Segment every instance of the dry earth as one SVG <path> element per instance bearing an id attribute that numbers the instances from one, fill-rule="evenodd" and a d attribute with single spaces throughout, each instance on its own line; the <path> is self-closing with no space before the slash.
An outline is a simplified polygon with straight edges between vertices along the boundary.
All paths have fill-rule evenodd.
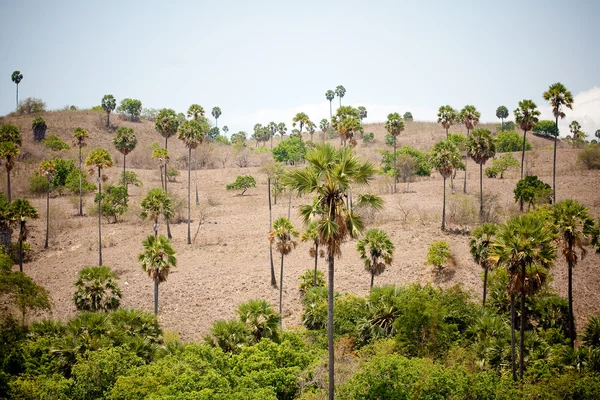
<path id="1" fill-rule="evenodd" d="M 201 170 L 197 172 L 200 201 L 197 207 L 192 199 L 192 236 L 203 221 L 193 244 L 186 245 L 187 223 L 172 224 L 173 241 L 177 254 L 177 266 L 161 286 L 159 318 L 163 327 L 179 334 L 183 340 L 200 340 L 216 320 L 234 317 L 237 305 L 249 299 L 262 298 L 278 307 L 278 290 L 270 286 L 268 233 L 269 226 L 266 177 L 257 165 L 265 161 L 264 156 L 252 158 L 254 166 L 246 168 L 235 167 L 229 159 L 226 168 Z M 410 192 L 403 194 L 404 184 L 399 184 L 397 195 L 388 194 L 389 180 L 379 176 L 367 190 L 381 194 L 386 202 L 385 209 L 372 217 L 368 226 L 387 230 L 396 247 L 393 264 L 375 281 L 376 285 L 432 282 L 443 287 L 459 285 L 479 301 L 482 289 L 481 270 L 472 260 L 468 252 L 468 236 L 441 232 L 442 178 L 433 172 L 431 177 L 420 179 L 410 184 Z M 91 216 L 77 217 L 74 199 L 69 196 L 51 197 L 50 224 L 51 239 L 49 249 L 43 250 L 46 211 L 44 198 L 31 198 L 40 213 L 40 219 L 31 223 L 30 241 L 35 252 L 34 260 L 24 266 L 25 272 L 49 290 L 54 304 L 51 317 L 64 320 L 76 313 L 72 299 L 77 273 L 82 266 L 97 264 L 97 219 Z M 120 275 L 124 306 L 153 311 L 153 288 L 151 280 L 141 269 L 137 256 L 142 250 L 141 241 L 152 232 L 152 223 L 139 217 L 139 203 L 149 188 L 161 186 L 157 169 L 142 169 L 151 167 L 147 144 L 162 140 L 149 121 L 131 124 L 113 118 L 116 122 L 135 127 L 140 143 L 131 156 L 133 166 L 144 183 L 143 187 L 131 189 L 130 207 L 122 222 L 115 224 L 102 223 L 103 261 Z M 589 206 L 594 217 L 600 217 L 600 171 L 585 171 L 576 162 L 577 151 L 560 146 L 557 179 L 558 199 L 573 198 Z M 298 277 L 313 265 L 306 243 L 299 243 L 298 247 L 285 258 L 283 284 L 283 325 L 289 327 L 300 325 L 302 308 L 298 289 Z M 600 278 L 598 267 L 600 256 L 590 253 L 576 268 L 574 282 L 575 309 L 580 329 L 592 314 L 600 312 Z M 111 134 L 103 130 L 97 114 L 88 112 L 47 113 L 49 131 L 67 140 L 76 126 L 84 126 L 92 132 L 90 147 L 103 146 L 112 149 Z M 343 257 L 336 261 L 336 290 L 361 295 L 368 294 L 369 278 L 355 249 L 355 243 L 350 241 L 343 246 Z M 31 155 L 16 169 L 15 196 L 26 196 L 27 180 L 42 151 L 30 138 L 30 117 L 8 117 L 5 122 L 19 123 L 26 139 L 24 149 Z M 484 192 L 494 194 L 500 220 L 517 213 L 512 194 L 518 175 L 517 170 L 508 173 L 505 179 L 484 179 Z M 400 142 L 425 150 L 445 135 L 437 124 L 414 122 L 401 137 Z M 528 153 L 528 170 L 548 183 L 552 180 L 552 152 L 544 139 L 532 138 L 535 150 Z M 443 239 L 450 243 L 454 264 L 441 276 L 424 264 L 429 243 Z M 458 209 L 457 203 L 478 208 L 479 170 L 471 161 L 468 166 L 467 198 L 460 194 L 448 195 L 448 212 Z M 243 196 L 225 189 L 225 185 L 244 173 L 256 176 L 258 186 Z M 379 163 L 380 157 L 376 150 L 383 147 L 383 126 L 367 124 L 366 131 L 374 131 L 377 140 L 376 144 L 356 149 L 360 155 Z M 552 272 L 554 279 L 552 285 L 560 295 L 566 296 L 566 265 L 561 259 Z M 187 173 L 183 171 L 177 182 L 169 184 L 169 190 L 182 200 L 187 197 Z M 293 197 L 291 201 L 291 218 L 296 227 L 301 227 L 297 212 L 300 205 L 311 200 Z M 273 218 L 288 215 L 288 197 L 280 197 L 273 209 Z M 117 152 L 113 151 L 117 164 L 108 171 L 109 180 L 115 180 L 122 166 Z M 172 138 L 169 148 L 184 155 L 184 148 Z M 462 174 L 457 177 L 457 192 L 462 191 Z M 275 264 L 279 283 L 279 257 L 275 256 Z M 86 198 L 86 209 L 92 205 L 92 195 Z M 62 157 L 72 157 L 75 153 L 71 149 Z M 166 226 L 161 223 L 160 232 L 165 234 Z M 325 269 L 325 262 L 320 258 L 320 268 Z M 5 188 L 4 173 L 0 185 Z M 465 227 L 455 223 L 454 228 Z"/>

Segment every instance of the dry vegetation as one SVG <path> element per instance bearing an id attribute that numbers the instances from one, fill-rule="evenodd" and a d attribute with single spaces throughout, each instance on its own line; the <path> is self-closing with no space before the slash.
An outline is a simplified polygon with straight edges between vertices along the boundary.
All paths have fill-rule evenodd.
<path id="1" fill-rule="evenodd" d="M 192 199 L 192 234 L 199 231 L 192 246 L 186 244 L 187 225 L 182 223 L 171 226 L 179 265 L 160 288 L 160 320 L 165 328 L 180 334 L 183 340 L 198 340 L 215 320 L 233 317 L 237 304 L 252 298 L 265 298 L 276 306 L 279 292 L 270 286 L 267 232 L 269 227 L 266 177 L 259 167 L 270 160 L 270 154 L 247 150 L 247 167 L 240 168 L 239 154 L 233 154 L 230 147 L 203 144 L 196 153 L 196 163 L 204 167 L 197 172 L 200 200 L 197 207 Z M 462 172 L 457 175 L 457 194 L 448 196 L 449 233 L 440 233 L 442 180 L 438 173 L 411 183 L 409 192 L 389 194 L 390 178 L 379 176 L 369 189 L 381 194 L 386 202 L 384 210 L 369 217 L 370 225 L 386 230 L 396 246 L 395 260 L 385 273 L 374 281 L 376 285 L 434 282 L 444 287 L 458 284 L 478 299 L 481 295 L 481 270 L 471 259 L 468 250 L 468 237 L 460 233 L 473 228 L 477 221 L 478 167 L 469 161 L 468 170 L 467 195 L 462 194 Z M 33 260 L 24 266 L 26 272 L 50 291 L 54 303 L 53 316 L 64 320 L 76 312 L 72 299 L 77 272 L 83 266 L 97 263 L 97 221 L 91 214 L 82 218 L 76 217 L 76 202 L 67 195 L 51 198 L 50 249 L 43 250 L 45 227 L 45 198 L 33 198 L 32 202 L 40 213 L 40 219 L 31 224 L 30 240 L 35 253 Z M 104 264 L 110 266 L 120 275 L 124 298 L 122 305 L 151 311 L 153 306 L 152 282 L 141 269 L 136 256 L 142 249 L 141 241 L 152 232 L 152 223 L 139 217 L 139 202 L 149 188 L 161 186 L 158 170 L 150 155 L 149 144 L 154 141 L 163 142 L 151 121 L 132 123 L 113 117 L 112 123 L 133 127 L 138 138 L 138 145 L 128 158 L 128 163 L 143 180 L 143 187 L 130 189 L 130 207 L 121 224 L 103 224 Z M 74 128 L 81 126 L 90 132 L 89 148 L 101 147 L 108 148 L 117 164 L 107 172 L 110 181 L 115 181 L 122 168 L 122 158 L 112 144 L 113 133 L 103 128 L 103 113 L 87 111 L 45 112 L 48 130 L 70 144 Z M 573 198 L 589 206 L 594 217 L 600 217 L 600 171 L 583 170 L 576 162 L 578 151 L 561 146 L 557 173 L 558 199 Z M 600 279 L 596 269 L 600 256 L 591 254 L 576 267 L 574 283 L 575 307 L 579 327 L 584 325 L 589 316 L 600 311 Z M 302 244 L 286 258 L 284 282 L 284 326 L 300 325 L 301 306 L 297 278 L 313 264 L 306 245 Z M 24 137 L 23 154 L 15 169 L 13 197 L 28 197 L 28 180 L 41 158 L 55 156 L 32 140 L 30 116 L 8 117 L 3 122 L 18 124 Z M 352 241 L 343 246 L 343 257 L 336 265 L 336 286 L 339 291 L 365 295 L 369 288 L 369 275 L 365 272 Z M 501 221 L 517 213 L 512 192 L 517 180 L 518 170 L 509 170 L 503 179 L 485 179 L 484 184 L 491 217 Z M 420 150 L 427 150 L 446 134 L 438 124 L 426 122 L 411 122 L 399 138 L 399 145 L 408 144 Z M 552 151 L 547 150 L 552 142 L 536 137 L 529 137 L 534 149 L 527 156 L 527 170 L 549 183 L 552 178 Z M 454 264 L 444 275 L 435 274 L 432 267 L 424 265 L 429 244 L 441 238 L 450 243 Z M 358 155 L 379 164 L 381 157 L 377 150 L 385 148 L 383 124 L 367 124 L 364 131 L 375 133 L 375 143 L 357 148 Z M 237 175 L 253 175 L 259 185 L 242 196 L 224 189 L 226 184 L 234 181 Z M 566 296 L 566 267 L 562 259 L 553 270 L 553 286 L 559 294 Z M 184 170 L 177 181 L 169 184 L 169 191 L 182 200 L 188 195 Z M 279 196 L 273 211 L 274 218 L 288 214 L 288 196 Z M 310 199 L 293 197 L 291 201 L 291 220 L 299 229 L 298 207 Z M 168 144 L 173 161 L 188 153 L 174 137 Z M 76 149 L 60 152 L 60 157 L 76 159 Z M 5 188 L 6 173 L 1 173 L 0 187 Z M 94 203 L 90 194 L 85 200 L 87 209 Z M 464 128 L 456 126 L 450 132 L 464 132 Z M 166 228 L 163 223 L 158 230 L 163 234 Z"/>

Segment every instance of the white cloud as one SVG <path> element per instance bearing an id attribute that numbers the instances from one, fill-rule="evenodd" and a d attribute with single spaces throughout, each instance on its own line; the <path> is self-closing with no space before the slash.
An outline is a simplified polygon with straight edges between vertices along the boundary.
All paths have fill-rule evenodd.
<path id="1" fill-rule="evenodd" d="M 588 140 L 594 139 L 594 132 L 600 128 L 600 87 L 594 87 L 590 89 L 579 93 L 574 96 L 573 110 L 565 109 L 566 118 L 559 120 L 559 128 L 562 137 L 570 135 L 569 124 L 574 120 L 578 121 L 582 127 L 582 130 L 588 134 Z M 540 109 L 542 119 L 555 120 L 551 108 L 546 102 Z"/>

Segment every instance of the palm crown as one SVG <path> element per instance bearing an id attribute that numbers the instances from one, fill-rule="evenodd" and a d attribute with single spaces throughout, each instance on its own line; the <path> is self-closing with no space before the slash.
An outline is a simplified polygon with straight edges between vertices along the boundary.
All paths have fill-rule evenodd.
<path id="1" fill-rule="evenodd" d="M 275 242 L 277 251 L 278 251 L 283 255 L 287 255 L 297 246 L 297 242 L 292 239 L 299 235 L 298 231 L 294 228 L 291 222 L 286 217 L 281 217 L 274 221 L 273 230 L 269 234 L 269 241 Z"/>
<path id="2" fill-rule="evenodd" d="M 476 110 L 475 106 L 471 105 L 467 105 L 459 112 L 458 118 L 466 127 L 469 130 L 473 129 L 479 122 L 480 112 Z"/>
<path id="3" fill-rule="evenodd" d="M 405 129 L 405 125 L 402 117 L 397 113 L 390 113 L 387 118 L 385 128 L 391 136 L 397 136 Z"/>
<path id="4" fill-rule="evenodd" d="M 205 111 L 202 106 L 201 106 L 197 104 L 192 104 L 188 109 L 187 113 L 187 117 L 189 118 L 196 119 L 196 121 L 199 117 L 203 117 L 205 115 Z"/>
<path id="5" fill-rule="evenodd" d="M 438 118 L 437 122 L 441 124 L 447 130 L 454 122 L 457 118 L 457 114 L 455 109 L 453 109 L 450 105 L 446 105 L 440 107 L 437 114 Z"/>
<path id="6" fill-rule="evenodd" d="M 159 188 L 154 188 L 149 190 L 145 198 L 139 204 L 142 209 L 141 217 L 145 218 L 149 217 L 156 221 L 161 214 L 167 219 L 172 217 L 173 209 L 172 202 L 164 190 Z"/>
<path id="7" fill-rule="evenodd" d="M 194 119 L 184 122 L 179 126 L 178 133 L 178 139 L 184 142 L 185 146 L 191 149 L 196 148 L 199 144 L 203 142 L 204 138 L 207 133 L 209 129 L 209 124 L 205 117 L 199 117 L 199 119 Z"/>
<path id="8" fill-rule="evenodd" d="M 387 265 L 391 264 L 393 257 L 394 245 L 389 238 L 386 232 L 376 229 L 371 229 L 366 232 L 364 237 L 357 242 L 357 249 L 361 258 L 364 262 L 365 269 L 373 276 L 378 276 L 384 272 Z"/>
<path id="9" fill-rule="evenodd" d="M 430 161 L 433 168 L 437 170 L 444 178 L 450 177 L 454 169 L 458 168 L 461 163 L 461 156 L 459 151 L 455 144 L 448 140 L 443 140 L 436 143 L 432 149 Z"/>
<path id="10" fill-rule="evenodd" d="M 132 128 L 124 127 L 119 127 L 116 132 L 116 136 L 113 140 L 113 144 L 118 151 L 125 155 L 127 155 L 134 150 L 137 144 L 137 139 Z"/>
<path id="11" fill-rule="evenodd" d="M 86 140 L 89 136 L 88 132 L 86 129 L 78 127 L 74 131 L 73 137 L 74 137 L 73 141 L 73 145 L 79 147 L 79 148 L 87 146 L 86 145 Z"/>
<path id="12" fill-rule="evenodd" d="M 14 71 L 11 76 L 12 81 L 16 84 L 18 85 L 21 81 L 23 79 L 23 75 L 19 72 L 21 71 Z"/>
<path id="13" fill-rule="evenodd" d="M 165 108 L 160 111 L 155 121 L 155 128 L 166 140 L 176 134 L 179 125 L 179 121 L 176 113 L 174 110 Z"/>
<path id="14" fill-rule="evenodd" d="M 509 112 L 506 106 L 499 106 L 496 111 L 496 114 L 497 118 L 502 119 L 508 118 Z"/>
<path id="15" fill-rule="evenodd" d="M 325 95 L 327 100 L 331 102 L 335 97 L 335 92 L 331 90 L 327 90 L 326 94 Z"/>
<path id="16" fill-rule="evenodd" d="M 478 164 L 484 164 L 495 155 L 495 144 L 490 131 L 482 128 L 477 128 L 472 131 L 467 141 L 467 151 L 469 156 Z"/>
<path id="17" fill-rule="evenodd" d="M 553 111 L 553 115 L 557 118 L 564 118 L 565 114 L 562 110 L 562 106 L 572 109 L 573 99 L 571 92 L 567 90 L 565 86 L 559 82 L 550 86 L 548 91 L 544 92 L 543 95 L 544 100 L 549 101 Z"/>
<path id="18" fill-rule="evenodd" d="M 220 117 L 221 113 L 222 113 L 220 108 L 218 107 L 213 107 L 212 111 L 211 113 L 214 118 L 217 119 Z"/>
<path id="19" fill-rule="evenodd" d="M 86 159 L 86 166 L 97 167 L 95 168 L 102 169 L 112 167 L 113 163 L 112 159 L 108 151 L 102 148 L 97 148 L 90 153 Z"/>
<path id="20" fill-rule="evenodd" d="M 536 104 L 531 100 L 523 100 L 519 102 L 519 108 L 515 109 L 514 112 L 515 120 L 524 131 L 531 131 L 535 125 L 539 120 L 540 112 L 537 108 Z"/>
<path id="21" fill-rule="evenodd" d="M 144 251 L 143 253 L 139 254 L 138 259 L 141 263 L 142 267 L 154 281 L 161 282 L 166 281 L 169 273 L 172 268 L 176 267 L 175 251 L 166 237 L 162 235 L 158 237 L 150 235 L 143 241 Z"/>

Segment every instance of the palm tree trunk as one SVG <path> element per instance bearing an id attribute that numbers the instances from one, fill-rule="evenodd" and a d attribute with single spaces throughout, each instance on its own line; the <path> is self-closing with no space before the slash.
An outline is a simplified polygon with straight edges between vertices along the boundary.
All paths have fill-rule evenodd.
<path id="1" fill-rule="evenodd" d="M 167 187 L 168 176 L 167 173 L 167 164 L 165 164 L 164 168 L 165 172 L 165 176 L 164 185 L 165 192 L 168 196 Z M 168 239 L 172 239 L 172 236 L 170 228 L 169 219 L 167 218 L 165 218 L 167 227 L 167 235 Z"/>
<path id="2" fill-rule="evenodd" d="M 371 272 L 370 288 L 370 290 L 372 290 L 374 282 L 374 274 L 375 273 Z"/>
<path id="3" fill-rule="evenodd" d="M 524 130 L 524 133 L 522 147 L 521 169 L 521 179 L 525 178 L 524 177 L 524 159 L 526 144 L 526 130 Z M 521 203 L 521 212 L 522 210 L 522 201 Z"/>
<path id="4" fill-rule="evenodd" d="M 98 190 L 99 195 L 98 200 L 98 222 L 99 240 L 98 238 L 99 244 L 99 266 L 102 266 L 102 255 L 101 234 L 101 182 L 101 170 L 102 169 L 98 168 L 98 174 L 99 192 Z"/>
<path id="5" fill-rule="evenodd" d="M 313 286 L 316 287 L 317 285 L 317 277 L 318 259 L 318 250 L 319 244 L 318 246 L 318 241 L 315 241 L 315 262 L 314 267 Z"/>
<path id="6" fill-rule="evenodd" d="M 159 283 L 157 279 L 155 279 L 154 282 L 154 313 L 156 317 L 158 314 L 158 303 L 159 287 Z"/>
<path id="7" fill-rule="evenodd" d="M 334 256 L 330 249 L 328 249 L 328 321 L 327 326 L 328 348 L 328 400 L 334 400 L 334 392 L 335 384 L 334 380 L 335 376 L 334 371 L 334 339 L 333 335 L 334 333 Z M 335 214 L 334 210 L 331 214 Z"/>
<path id="8" fill-rule="evenodd" d="M 282 285 L 283 279 L 283 274 L 284 256 L 282 253 L 281 256 L 280 277 L 279 298 L 279 304 L 280 324 L 280 328 L 282 328 L 282 322 L 283 318 L 282 313 L 282 299 L 283 283 Z"/>
<path id="9" fill-rule="evenodd" d="M 445 229 L 445 213 L 446 193 L 446 179 L 447 179 L 444 175 L 443 180 L 443 208 L 442 219 L 441 230 L 444 231 Z"/>
<path id="10" fill-rule="evenodd" d="M 276 288 L 277 284 L 274 270 L 274 266 L 272 246 L 272 242 L 270 242 L 269 245 L 270 264 L 271 278 L 271 285 Z M 268 177 L 268 190 L 269 212 L 269 231 L 273 230 L 272 229 L 272 217 L 271 194 L 271 184 L 270 177 Z"/>
<path id="11" fill-rule="evenodd" d="M 482 183 L 483 165 L 481 162 L 480 167 L 480 221 L 483 221 L 483 200 Z"/>
<path id="12" fill-rule="evenodd" d="M 23 245 L 22 247 L 23 241 L 23 230 L 25 222 L 26 221 L 22 220 L 20 222 L 19 244 L 19 270 L 22 274 L 23 270 Z"/>
<path id="13" fill-rule="evenodd" d="M 524 350 L 525 328 L 525 320 L 526 322 L 525 313 L 526 312 L 525 305 L 525 287 L 526 271 L 526 267 L 522 265 L 521 277 L 522 281 L 521 288 L 521 314 L 520 337 L 519 362 L 519 379 L 521 380 L 523 379 L 524 365 Z"/>
<path id="14" fill-rule="evenodd" d="M 292 194 L 290 190 L 290 192 L 288 206 L 288 219 L 290 219 L 291 213 L 291 206 Z"/>
<path id="15" fill-rule="evenodd" d="M 553 160 L 553 204 L 557 203 L 556 202 L 556 162 L 557 150 L 558 128 L 558 116 L 556 116 L 555 123 L 557 134 L 554 139 Z"/>
<path id="16" fill-rule="evenodd" d="M 516 353 L 515 346 L 516 348 L 515 327 L 515 295 L 511 292 L 510 304 L 511 322 L 511 367 L 513 380 L 515 381 L 517 380 L 516 369 Z"/>
<path id="17" fill-rule="evenodd" d="M 82 206 L 82 173 L 83 175 L 82 168 L 81 144 L 79 145 L 79 215 L 83 217 Z"/>
<path id="18" fill-rule="evenodd" d="M 332 118 L 332 100 L 330 100 L 330 122 Z"/>
<path id="19" fill-rule="evenodd" d="M 18 111 L 18 82 L 16 85 L 16 111 Z"/>
<path id="20" fill-rule="evenodd" d="M 11 202 L 11 186 L 10 175 L 10 171 L 7 167 L 7 187 L 8 201 Z"/>
<path id="21" fill-rule="evenodd" d="M 569 328 L 569 332 L 570 344 L 571 348 L 574 348 L 574 343 L 576 335 L 575 330 L 573 310 L 573 298 L 572 277 L 573 267 L 571 263 L 569 263 L 568 268 L 568 308 Z"/>
<path id="22" fill-rule="evenodd" d="M 393 138 L 393 142 L 394 160 L 394 168 L 393 172 L 394 182 L 394 193 L 397 193 L 396 182 L 397 182 L 397 178 L 396 159 L 396 137 L 394 134 Z"/>
<path id="23" fill-rule="evenodd" d="M 191 230 L 190 226 L 191 222 L 191 168 L 191 161 L 190 163 L 191 155 L 191 147 L 189 147 L 188 150 L 188 244 L 191 244 Z"/>
<path id="24" fill-rule="evenodd" d="M 107 120 L 106 127 L 109 128 L 110 126 L 110 114 L 111 113 L 107 112 Z"/>
<path id="25" fill-rule="evenodd" d="M 196 204 L 198 207 L 199 203 L 198 186 L 197 165 L 196 162 L 194 162 L 195 180 L 195 198 Z M 196 148 L 194 151 L 195 156 L 195 160 L 197 158 L 196 155 Z M 188 160 L 188 162 L 191 162 L 191 160 Z"/>
<path id="26" fill-rule="evenodd" d="M 446 128 L 446 138 L 447 140 L 449 136 L 448 131 L 450 129 Z"/>
<path id="27" fill-rule="evenodd" d="M 484 277 L 483 296 L 483 307 L 485 307 L 486 301 L 487 287 L 488 269 L 489 269 L 487 263 L 486 264 L 484 268 Z"/>
<path id="28" fill-rule="evenodd" d="M 277 204 L 277 194 L 278 184 L 278 180 L 276 177 L 274 186 L 275 187 L 274 196 L 273 206 Z"/>
<path id="29" fill-rule="evenodd" d="M 466 195 L 467 179 L 467 170 L 468 158 L 468 154 L 467 157 L 465 159 L 465 163 L 464 178 L 463 193 L 465 193 Z M 467 131 L 467 138 L 468 140 L 470 130 L 468 128 Z"/>
<path id="30" fill-rule="evenodd" d="M 126 177 L 126 155 L 124 152 L 123 157 L 124 155 L 123 173 L 123 183 L 126 188 L 126 192 L 128 193 L 128 183 Z"/>
<path id="31" fill-rule="evenodd" d="M 158 214 L 157 214 L 154 220 L 153 226 L 154 236 L 157 237 L 158 237 Z"/>
<path id="32" fill-rule="evenodd" d="M 49 236 L 49 203 L 50 183 L 50 177 L 51 176 L 47 175 L 47 182 L 48 186 L 47 191 L 46 212 L 46 228 L 45 243 L 44 248 L 48 248 Z"/>
<path id="33" fill-rule="evenodd" d="M 163 166 L 161 165 L 159 165 L 160 176 L 161 180 L 161 187 L 164 191 L 165 187 L 163 179 Z"/>

